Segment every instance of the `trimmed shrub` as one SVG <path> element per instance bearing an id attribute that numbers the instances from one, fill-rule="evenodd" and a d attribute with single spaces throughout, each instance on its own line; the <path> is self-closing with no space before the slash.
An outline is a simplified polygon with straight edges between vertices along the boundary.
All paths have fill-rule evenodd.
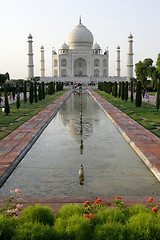
<path id="1" fill-rule="evenodd" d="M 131 80 L 131 90 L 130 88 L 131 96 L 131 101 L 133 104 L 133 98 L 134 100 L 133 93 L 133 80 Z"/>
<path id="2" fill-rule="evenodd" d="M 7 116 L 9 115 L 10 111 L 10 106 L 9 105 L 7 92 L 5 92 L 5 112 Z"/>
<path id="3" fill-rule="evenodd" d="M 37 102 L 38 102 L 37 91 L 37 85 L 35 81 L 34 86 L 34 101 Z"/>
<path id="4" fill-rule="evenodd" d="M 107 82 L 105 80 L 103 83 L 103 91 L 107 92 Z"/>
<path id="5" fill-rule="evenodd" d="M 118 96 L 120 99 L 121 95 L 121 82 L 119 82 L 119 89 Z"/>
<path id="6" fill-rule="evenodd" d="M 37 204 L 34 206 L 30 206 L 23 210 L 22 214 L 21 215 L 21 222 L 37 222 L 45 224 L 43 225 L 48 224 L 50 226 L 52 226 L 54 223 L 54 219 L 55 219 L 53 214 L 51 210 L 48 206 L 41 206 Z"/>
<path id="7" fill-rule="evenodd" d="M 125 86 L 125 84 L 123 80 L 121 87 L 121 99 L 124 100 L 124 96 Z"/>
<path id="8" fill-rule="evenodd" d="M 69 205 L 65 205 L 61 207 L 61 208 L 57 213 L 57 217 L 63 218 L 63 219 L 73 216 L 74 214 L 78 214 L 79 216 L 83 214 L 83 210 L 77 205 L 79 204 L 73 204 L 75 205 L 71 204 L 67 204 Z"/>
<path id="9" fill-rule="evenodd" d="M 23 90 L 24 96 L 24 101 L 26 104 L 27 100 L 27 84 L 25 80 L 24 82 L 24 86 Z"/>
<path id="10" fill-rule="evenodd" d="M 141 94 L 142 88 L 141 81 L 137 81 L 136 97 L 136 99 L 135 103 L 136 107 L 141 107 L 142 102 L 142 98 Z"/>
<path id="11" fill-rule="evenodd" d="M 126 102 L 128 99 L 128 81 L 126 81 L 125 85 L 125 89 L 124 96 Z"/>
<path id="12" fill-rule="evenodd" d="M 117 97 L 117 82 L 115 80 L 114 85 L 114 97 Z"/>
<path id="13" fill-rule="evenodd" d="M 41 83 L 39 83 L 38 94 L 38 98 L 41 102 L 42 98 L 42 90 Z"/>
<path id="14" fill-rule="evenodd" d="M 33 82 L 30 82 L 29 96 L 29 101 L 31 105 L 33 102 Z"/>
<path id="15" fill-rule="evenodd" d="M 4 217 L 4 216 L 0 214 L 0 239 L 3 240 L 8 240 L 12 239 L 12 238 L 14 235 L 15 229 L 17 224 L 15 223 L 17 222 L 14 218 L 10 218 Z"/>
<path id="16" fill-rule="evenodd" d="M 57 235 L 53 228 L 49 227 L 48 225 L 44 225 L 38 222 L 26 222 L 17 226 L 15 233 L 15 238 L 14 236 L 13 240 L 53 240 L 57 239 L 58 240 Z"/>
<path id="17" fill-rule="evenodd" d="M 42 99 L 45 99 L 45 89 L 44 82 L 42 82 Z"/>
<path id="18" fill-rule="evenodd" d="M 157 115 L 158 113 L 160 102 L 160 80 L 158 81 L 157 90 L 156 103 Z"/>

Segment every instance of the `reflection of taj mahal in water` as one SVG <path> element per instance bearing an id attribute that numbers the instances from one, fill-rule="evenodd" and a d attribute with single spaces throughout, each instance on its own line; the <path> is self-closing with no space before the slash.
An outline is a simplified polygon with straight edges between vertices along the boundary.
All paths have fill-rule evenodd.
<path id="1" fill-rule="evenodd" d="M 65 42 L 61 47 L 57 53 L 55 49 L 53 49 L 52 54 L 52 77 L 49 78 L 45 77 L 45 71 L 44 48 L 42 45 L 41 49 L 41 67 L 40 72 L 41 80 L 53 80 L 68 81 L 69 79 L 73 80 L 82 79 L 82 81 L 88 81 L 92 80 L 101 81 L 105 81 L 126 80 L 126 77 L 120 77 L 120 48 L 121 47 L 117 46 L 116 68 L 116 77 L 109 77 L 109 53 L 108 48 L 103 52 L 98 43 L 93 44 L 94 40 L 92 33 L 81 23 L 81 16 L 78 25 L 74 27 L 72 31 L 68 34 L 68 46 Z M 133 44 L 132 35 L 130 34 L 128 38 L 128 56 L 127 71 L 127 75 L 128 81 L 133 75 Z M 28 38 L 29 47 L 28 60 L 28 79 L 34 76 L 33 54 L 32 47 L 32 38 L 31 33 Z"/>

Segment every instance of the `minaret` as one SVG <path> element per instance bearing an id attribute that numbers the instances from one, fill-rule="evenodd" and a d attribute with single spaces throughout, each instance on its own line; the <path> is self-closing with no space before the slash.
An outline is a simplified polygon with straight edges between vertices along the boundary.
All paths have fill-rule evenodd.
<path id="1" fill-rule="evenodd" d="M 44 53 L 44 48 L 45 47 L 41 46 L 41 59 L 40 61 L 41 65 L 40 74 L 41 77 L 45 77 L 45 66 Z"/>
<path id="2" fill-rule="evenodd" d="M 134 77 L 133 76 L 133 37 L 131 33 L 130 34 L 128 37 L 128 55 L 127 70 L 127 81 L 130 81 L 130 78 Z"/>
<path id="3" fill-rule="evenodd" d="M 120 77 L 120 69 L 121 71 L 120 66 L 120 46 L 117 46 L 116 57 L 116 77 Z"/>
<path id="4" fill-rule="evenodd" d="M 32 35 L 30 34 L 29 34 L 28 39 L 28 79 L 32 79 L 30 78 L 34 77 L 34 69 L 33 60 L 33 56 L 32 41 L 33 43 L 32 39 Z"/>

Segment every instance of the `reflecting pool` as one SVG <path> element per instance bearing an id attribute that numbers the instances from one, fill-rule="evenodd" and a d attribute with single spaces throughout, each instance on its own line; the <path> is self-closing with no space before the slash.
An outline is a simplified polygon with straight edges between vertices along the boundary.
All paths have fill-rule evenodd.
<path id="1" fill-rule="evenodd" d="M 160 184 L 130 146 L 121 135 L 99 106 L 86 91 L 81 95 L 78 91 L 71 95 L 71 96 L 27 154 L 0 190 L 0 196 L 8 196 L 10 189 L 18 188 L 22 190 L 24 196 L 85 196 L 89 195 L 104 196 L 124 195 L 133 196 L 142 196 L 155 194 L 160 195 Z M 81 164 L 83 164 L 84 170 L 84 181 L 80 182 L 78 173 Z"/>

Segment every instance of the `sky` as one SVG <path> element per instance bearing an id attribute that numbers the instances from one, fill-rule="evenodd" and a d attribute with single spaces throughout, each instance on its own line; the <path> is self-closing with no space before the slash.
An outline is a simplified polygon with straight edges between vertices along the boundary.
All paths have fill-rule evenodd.
<path id="1" fill-rule="evenodd" d="M 11 79 L 26 79 L 28 73 L 27 69 L 28 59 L 28 47 L 27 36 L 31 33 L 33 37 L 34 76 L 40 76 L 40 48 L 43 44 L 45 53 L 45 60 L 46 76 L 52 76 L 52 52 L 53 46 L 57 51 L 64 42 L 67 42 L 67 38 L 70 31 L 78 24 L 80 14 L 82 19 L 82 24 L 88 28 L 92 33 L 94 37 L 94 42 L 98 43 L 103 51 L 108 47 L 109 51 L 109 76 L 115 76 L 116 60 L 116 48 L 119 44 L 121 51 L 121 76 L 126 76 L 127 70 L 128 34 L 132 33 L 133 37 L 134 64 L 141 60 L 142 61 L 146 58 L 152 58 L 155 66 L 160 48 L 160 0 L 136 0 L 132 1 L 126 0 L 66 0 L 0 0 L 0 7 L 1 11 L 0 18 L 0 74 L 9 72 Z"/>

